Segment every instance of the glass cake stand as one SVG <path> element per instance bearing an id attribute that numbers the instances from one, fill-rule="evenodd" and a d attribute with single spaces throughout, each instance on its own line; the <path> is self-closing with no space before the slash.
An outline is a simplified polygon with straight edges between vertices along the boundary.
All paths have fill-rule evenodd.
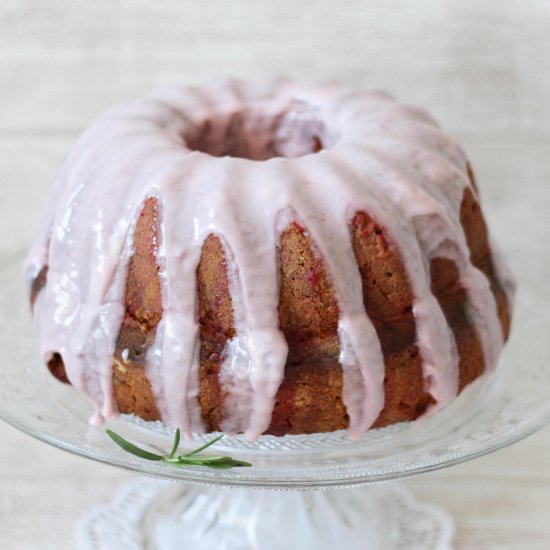
<path id="1" fill-rule="evenodd" d="M 102 429 L 88 424 L 92 409 L 86 398 L 51 377 L 38 359 L 31 316 L 26 305 L 18 266 L 10 268 L 0 276 L 0 418 L 31 436 L 77 455 L 163 480 L 146 479 L 126 488 L 109 506 L 89 512 L 80 523 L 80 545 L 89 549 L 185 548 L 226 550 L 235 549 L 325 548 L 440 549 L 450 548 L 454 525 L 446 512 L 434 506 L 420 503 L 396 483 L 380 483 L 455 465 L 505 447 L 536 431 L 550 420 L 550 371 L 548 367 L 550 319 L 545 310 L 550 292 L 535 280 L 522 284 L 517 297 L 513 334 L 495 374 L 468 387 L 459 398 L 439 413 L 416 423 L 404 423 L 368 432 L 360 442 L 351 442 L 344 432 L 304 436 L 262 437 L 252 444 L 240 436 L 227 436 L 211 450 L 253 463 L 253 467 L 216 470 L 199 467 L 174 467 L 133 457 L 115 446 Z M 133 417 L 123 416 L 108 422 L 108 427 L 136 442 L 169 449 L 174 431 L 160 423 L 145 422 Z M 211 436 L 196 435 L 198 441 L 207 441 Z M 197 441 L 182 445 L 196 448 Z M 252 489 L 276 489 L 280 491 L 260 491 Z M 331 489 L 324 491 L 305 491 L 309 489 Z"/>

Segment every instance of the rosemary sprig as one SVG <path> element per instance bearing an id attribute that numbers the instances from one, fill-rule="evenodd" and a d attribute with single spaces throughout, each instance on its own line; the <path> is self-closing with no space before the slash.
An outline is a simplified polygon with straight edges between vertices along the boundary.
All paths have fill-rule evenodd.
<path id="1" fill-rule="evenodd" d="M 253 465 L 244 461 L 236 460 L 229 456 L 219 455 L 199 455 L 200 452 L 214 444 L 222 438 L 223 434 L 218 436 L 190 452 L 176 456 L 177 450 L 179 446 L 181 434 L 179 428 L 176 431 L 171 451 L 167 454 L 155 454 L 136 446 L 111 430 L 107 429 L 106 433 L 116 444 L 129 453 L 144 459 L 155 461 L 160 461 L 175 466 L 203 466 L 218 469 L 227 469 L 235 467 L 248 467 Z"/>

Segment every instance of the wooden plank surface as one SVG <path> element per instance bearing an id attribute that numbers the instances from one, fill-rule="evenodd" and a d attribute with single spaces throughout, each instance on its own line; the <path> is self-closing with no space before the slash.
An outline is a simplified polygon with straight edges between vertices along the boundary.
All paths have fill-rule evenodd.
<path id="1" fill-rule="evenodd" d="M 447 127 L 469 134 L 487 136 L 506 132 L 550 135 L 550 126 L 540 119 L 550 120 L 549 39 L 550 3 L 543 0 L 509 0 L 504 4 L 474 0 L 425 0 L 421 3 L 392 0 L 343 0 L 336 3 L 331 0 L 276 1 L 216 0 L 203 1 L 97 0 L 87 3 L 70 0 L 2 0 L 0 11 L 0 132 L 74 131 L 108 104 L 164 82 L 179 81 L 198 82 L 216 75 L 256 77 L 280 74 L 307 80 L 335 78 L 352 85 L 384 88 L 412 102 L 428 105 Z"/>
<path id="2" fill-rule="evenodd" d="M 505 3 L 464 0 L 401 2 L 395 0 L 349 1 L 314 0 L 266 2 L 232 1 L 131 0 L 80 2 L 68 0 L 2 0 L 0 11 L 0 266 L 12 263 L 28 245 L 52 177 L 69 144 L 91 119 L 109 104 L 167 82 L 199 82 L 220 74 L 249 77 L 283 74 L 306 80 L 336 78 L 351 85 L 386 88 L 402 99 L 429 107 L 444 127 L 462 140 L 476 169 L 490 225 L 504 252 L 525 259 L 516 269 L 523 278 L 548 265 L 548 255 L 540 246 L 550 238 L 550 69 L 550 2 L 513 0 Z M 456 549 L 509 549 L 534 550 L 550 548 L 550 427 L 522 442 L 473 462 L 406 481 L 419 497 L 443 505 L 457 520 Z M 0 423 L 0 550 L 73 548 L 73 526 L 79 515 L 90 507 L 105 501 L 134 476 L 53 449 Z M 521 226 L 532 223 L 532 243 L 522 238 Z"/>

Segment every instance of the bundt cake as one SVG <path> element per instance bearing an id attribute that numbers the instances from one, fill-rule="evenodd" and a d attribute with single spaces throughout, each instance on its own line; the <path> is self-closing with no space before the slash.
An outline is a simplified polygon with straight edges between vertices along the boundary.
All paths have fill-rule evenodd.
<path id="1" fill-rule="evenodd" d="M 367 429 L 415 419 L 448 404 L 469 382 L 494 369 L 509 328 L 514 283 L 489 240 L 472 171 L 459 145 L 445 134 L 424 110 L 402 105 L 383 92 L 351 91 L 336 84 L 303 85 L 281 79 L 257 84 L 231 80 L 203 87 L 171 87 L 109 109 L 81 136 L 69 153 L 55 181 L 25 270 L 43 358 L 53 375 L 86 393 L 97 404 L 97 420 L 122 412 L 180 427 L 184 433 L 211 431 L 243 433 L 252 440 L 263 433 L 278 435 L 347 430 L 352 438 L 359 438 Z"/>

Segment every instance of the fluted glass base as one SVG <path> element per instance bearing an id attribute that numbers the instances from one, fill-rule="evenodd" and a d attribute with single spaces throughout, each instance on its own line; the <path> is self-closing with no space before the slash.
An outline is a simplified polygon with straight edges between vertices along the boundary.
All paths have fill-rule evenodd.
<path id="1" fill-rule="evenodd" d="M 342 548 L 347 550 L 402 549 L 442 550 L 450 548 L 454 525 L 449 515 L 439 507 L 419 502 L 402 486 L 394 482 L 354 489 L 314 491 L 270 491 L 218 488 L 148 480 L 139 480 L 123 489 L 111 503 L 91 511 L 80 522 L 78 528 L 78 545 L 81 550 L 172 550 L 186 548 L 197 550 L 276 550 L 292 548 L 323 550 Z"/>

